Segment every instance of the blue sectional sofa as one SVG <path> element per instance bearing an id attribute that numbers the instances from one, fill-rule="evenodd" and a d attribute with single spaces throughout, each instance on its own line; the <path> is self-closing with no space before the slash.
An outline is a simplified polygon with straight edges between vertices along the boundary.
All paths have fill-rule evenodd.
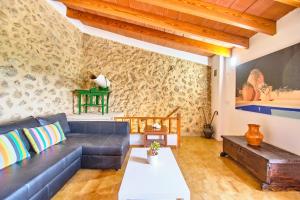
<path id="1" fill-rule="evenodd" d="M 33 200 L 43 200 L 50 199 L 80 168 L 97 169 L 120 169 L 129 148 L 129 130 L 128 123 L 124 122 L 92 121 L 84 121 L 68 122 L 65 114 L 62 113 L 46 117 L 38 118 L 31 117 L 4 125 L 0 125 L 0 135 L 12 130 L 19 129 L 21 134 L 22 139 L 30 153 L 32 157 L 0 170 L 0 199 L 24 200 L 28 199 Z M 45 122 L 55 122 L 59 121 L 64 131 L 67 138 L 64 142 L 60 143 L 49 148 L 39 154 L 34 153 L 22 131 L 23 128 L 30 128 L 44 125 Z"/>

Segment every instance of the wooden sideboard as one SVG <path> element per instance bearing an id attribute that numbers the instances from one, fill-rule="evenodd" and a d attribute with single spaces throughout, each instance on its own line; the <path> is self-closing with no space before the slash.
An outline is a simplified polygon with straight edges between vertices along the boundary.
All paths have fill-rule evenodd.
<path id="1" fill-rule="evenodd" d="M 300 156 L 289 152 L 274 146 L 263 142 L 260 147 L 254 147 L 248 145 L 246 139 L 242 136 L 223 136 L 223 152 L 221 152 L 220 157 L 229 156 L 250 171 L 254 176 L 258 178 L 261 183 L 261 188 L 264 190 L 300 190 Z"/>

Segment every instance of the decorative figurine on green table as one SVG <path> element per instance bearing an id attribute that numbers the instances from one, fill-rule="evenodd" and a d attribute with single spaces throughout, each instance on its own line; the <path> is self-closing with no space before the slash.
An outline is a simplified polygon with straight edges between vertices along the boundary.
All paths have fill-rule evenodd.
<path id="1" fill-rule="evenodd" d="M 110 81 L 103 75 L 102 74 L 97 77 L 93 74 L 89 77 L 97 84 L 95 85 L 97 85 L 102 88 L 104 89 L 105 88 L 109 88 L 110 86 Z"/>
<path id="2" fill-rule="evenodd" d="M 108 113 L 109 107 L 109 96 L 111 92 L 109 89 L 110 83 L 110 81 L 103 75 L 99 75 L 98 77 L 93 74 L 89 78 L 98 86 L 92 88 L 88 90 L 76 90 L 75 93 L 77 94 L 78 100 L 78 110 L 80 115 L 81 113 L 81 108 L 84 107 L 85 111 L 86 114 L 88 110 L 88 107 L 101 107 L 102 115 L 104 115 L 105 111 Z M 85 103 L 82 103 L 82 101 L 81 96 L 85 97 Z M 106 101 L 105 99 L 106 96 Z"/>

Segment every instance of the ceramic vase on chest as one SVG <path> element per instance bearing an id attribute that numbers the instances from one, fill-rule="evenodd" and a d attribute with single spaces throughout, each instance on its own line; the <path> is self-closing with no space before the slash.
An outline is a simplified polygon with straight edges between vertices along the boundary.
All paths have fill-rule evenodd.
<path id="1" fill-rule="evenodd" d="M 245 135 L 247 141 L 249 145 L 256 146 L 260 146 L 261 143 L 264 137 L 262 133 L 261 133 L 259 129 L 260 127 L 259 125 L 255 124 L 248 124 L 248 128 L 249 128 Z"/>

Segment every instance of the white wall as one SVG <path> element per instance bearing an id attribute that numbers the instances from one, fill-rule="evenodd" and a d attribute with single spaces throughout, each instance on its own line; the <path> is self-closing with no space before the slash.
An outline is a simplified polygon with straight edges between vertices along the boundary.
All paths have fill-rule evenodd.
<path id="1" fill-rule="evenodd" d="M 261 130 L 265 136 L 265 141 L 279 147 L 290 151 L 300 155 L 300 120 L 267 115 L 237 110 L 235 110 L 235 67 L 238 65 L 257 58 L 279 50 L 300 42 L 300 9 L 297 9 L 284 17 L 277 22 L 277 34 L 273 36 L 258 34 L 250 39 L 250 49 L 234 49 L 232 58 L 226 60 L 224 78 L 225 79 L 223 87 L 225 91 L 221 101 L 222 114 L 218 117 L 223 116 L 219 120 L 223 122 L 222 130 L 218 131 L 218 137 L 220 134 L 227 135 L 243 135 L 247 130 L 247 124 L 252 123 L 261 124 Z"/>
<path id="2" fill-rule="evenodd" d="M 127 37 L 107 31 L 96 28 L 91 27 L 83 24 L 78 20 L 76 20 L 66 17 L 66 8 L 64 4 L 55 0 L 47 0 L 47 2 L 61 14 L 68 19 L 70 23 L 71 23 L 84 33 L 98 37 L 99 37 L 117 42 L 128 45 L 144 49 L 150 51 L 170 56 L 176 57 L 182 59 L 187 60 L 205 65 L 208 65 L 208 57 L 199 55 L 178 50 L 158 45 L 131 38 Z"/>

